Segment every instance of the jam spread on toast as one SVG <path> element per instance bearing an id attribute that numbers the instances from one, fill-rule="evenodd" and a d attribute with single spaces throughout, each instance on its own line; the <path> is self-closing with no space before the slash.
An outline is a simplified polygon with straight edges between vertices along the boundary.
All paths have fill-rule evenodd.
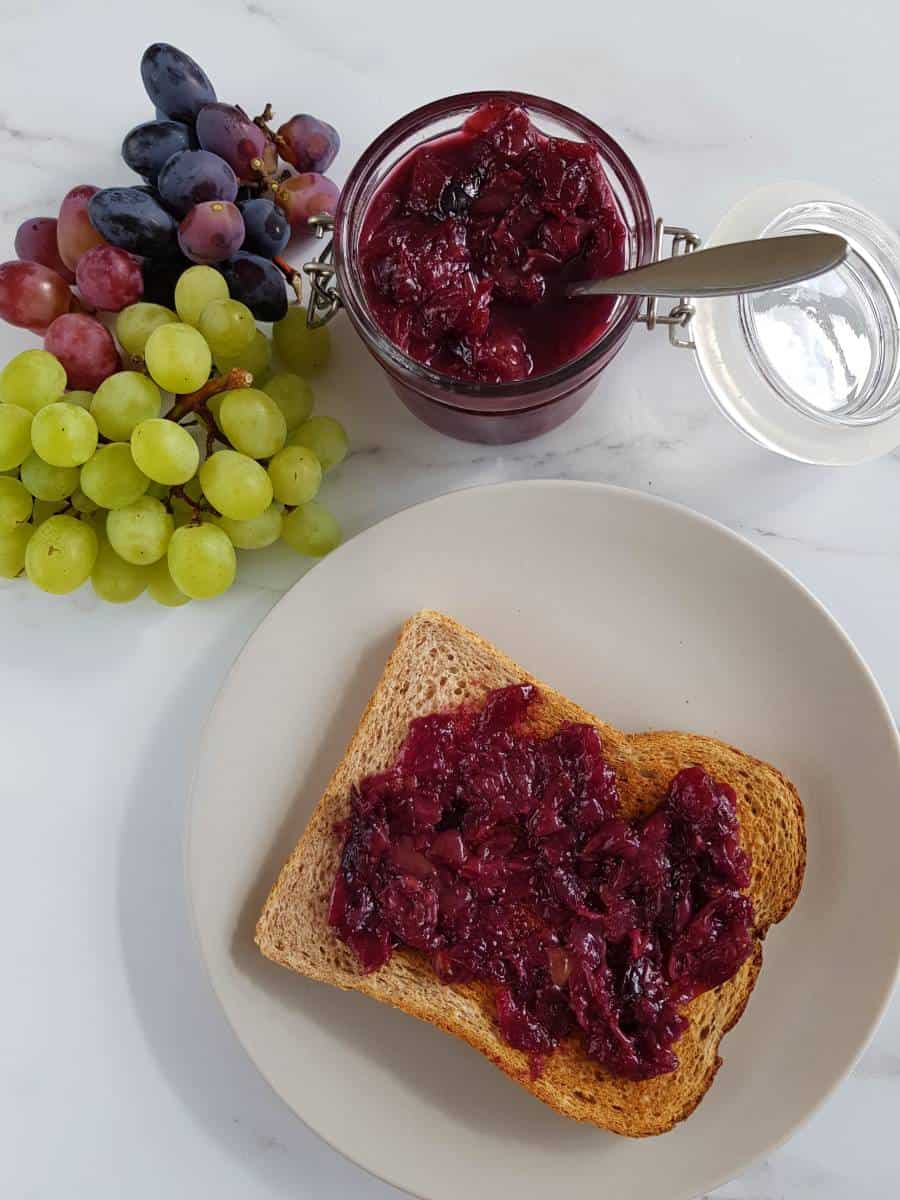
<path id="1" fill-rule="evenodd" d="M 414 719 L 394 764 L 362 780 L 352 791 L 350 816 L 337 830 L 345 840 L 331 898 L 329 921 L 368 973 L 383 966 L 399 946 L 421 951 L 445 984 L 482 981 L 493 989 L 500 1033 L 509 1044 L 530 1053 L 533 1071 L 568 1036 L 579 1034 L 588 1055 L 616 1075 L 638 1081 L 671 1071 L 679 1064 L 673 1047 L 689 1024 L 682 1008 L 691 998 L 732 978 L 752 949 L 749 857 L 741 847 L 734 791 L 694 765 L 678 772 L 649 814 L 629 819 L 621 817 L 616 774 L 605 760 L 600 735 L 591 724 L 568 724 L 547 735 L 537 727 L 538 692 L 529 684 L 493 690 L 483 705 Z"/>

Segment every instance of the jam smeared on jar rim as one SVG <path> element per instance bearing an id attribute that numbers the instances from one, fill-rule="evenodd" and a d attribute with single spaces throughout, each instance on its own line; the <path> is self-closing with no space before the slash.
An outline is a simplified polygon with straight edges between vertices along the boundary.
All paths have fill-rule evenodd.
<path id="1" fill-rule="evenodd" d="M 491 691 L 482 709 L 465 708 L 414 719 L 394 765 L 353 788 L 350 817 L 337 829 L 344 841 L 328 919 L 368 973 L 383 966 L 399 946 L 426 953 L 442 982 L 484 981 L 493 987 L 500 1033 L 509 1044 L 529 1053 L 534 1072 L 565 1037 L 580 1033 L 586 1053 L 616 1075 L 640 1081 L 677 1068 L 673 1046 L 689 1024 L 682 1007 L 695 996 L 731 978 L 752 950 L 752 905 L 743 891 L 749 884 L 749 858 L 740 845 L 735 793 L 695 765 L 678 772 L 656 810 L 641 818 L 622 819 L 615 773 L 605 760 L 595 727 L 569 723 L 547 738 L 529 734 L 525 721 L 539 694 L 528 684 Z"/>
<path id="2" fill-rule="evenodd" d="M 524 108 L 501 98 L 482 104 L 457 131 L 433 138 L 409 152 L 391 172 L 370 201 L 360 237 L 360 261 L 364 290 L 372 315 L 387 337 L 409 356 L 433 370 L 473 383 L 502 383 L 542 375 L 579 356 L 600 338 L 609 325 L 616 298 L 602 296 L 569 301 L 561 293 L 562 284 L 616 273 L 626 266 L 627 231 L 595 145 L 546 135 L 533 124 Z"/>

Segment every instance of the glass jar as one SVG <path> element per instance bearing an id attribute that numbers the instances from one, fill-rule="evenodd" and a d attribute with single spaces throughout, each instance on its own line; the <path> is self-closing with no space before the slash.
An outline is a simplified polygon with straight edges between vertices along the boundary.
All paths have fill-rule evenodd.
<path id="1" fill-rule="evenodd" d="M 417 109 L 393 124 L 371 144 L 355 165 L 343 189 L 335 221 L 333 251 L 338 295 L 365 346 L 384 370 L 401 401 L 423 422 L 453 437 L 474 442 L 501 444 L 529 439 L 553 429 L 579 409 L 593 390 L 600 372 L 620 350 L 633 326 L 642 301 L 636 297 L 617 297 L 606 330 L 585 352 L 547 373 L 507 383 L 472 383 L 432 371 L 403 352 L 387 338 L 369 311 L 358 263 L 360 235 L 369 203 L 388 173 L 416 146 L 456 129 L 486 100 L 501 98 L 523 105 L 544 134 L 591 143 L 598 151 L 626 228 L 626 268 L 650 263 L 654 254 L 654 221 L 645 185 L 629 158 L 615 141 L 587 117 L 553 101 L 519 92 L 481 91 L 448 97 Z"/>
<path id="2" fill-rule="evenodd" d="M 707 241 L 708 246 L 778 235 L 823 232 L 843 235 L 850 251 L 842 265 L 817 278 L 761 293 L 692 301 L 688 333 L 703 382 L 725 416 L 757 443 L 784 456 L 819 465 L 848 466 L 876 459 L 900 446 L 900 236 L 882 220 L 849 197 L 824 185 L 788 181 L 763 187 L 740 200 L 721 220 Z"/>

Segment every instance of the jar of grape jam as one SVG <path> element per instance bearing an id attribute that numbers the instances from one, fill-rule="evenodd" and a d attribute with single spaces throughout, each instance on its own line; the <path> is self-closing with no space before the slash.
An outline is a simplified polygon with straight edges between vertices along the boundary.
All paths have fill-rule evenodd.
<path id="1" fill-rule="evenodd" d="M 434 102 L 401 118 L 372 143 L 352 170 L 338 204 L 332 241 L 322 256 L 305 267 L 311 277 L 310 321 L 320 324 L 342 306 L 404 404 L 425 423 L 457 439 L 498 444 L 533 438 L 558 426 L 581 407 L 636 322 L 667 327 L 672 344 L 692 351 L 702 380 L 720 411 L 756 443 L 795 460 L 845 466 L 890 454 L 900 443 L 900 236 L 890 225 L 831 187 L 797 182 L 770 184 L 737 201 L 706 241 L 710 245 L 788 234 L 829 232 L 848 241 L 847 260 L 820 277 L 754 295 L 678 299 L 672 307 L 636 297 L 564 298 L 564 285 L 644 265 L 662 257 L 667 235 L 671 254 L 689 253 L 701 244 L 695 233 L 654 220 L 644 181 L 616 142 L 588 118 L 553 101 L 517 92 L 473 92 Z"/>
<path id="2" fill-rule="evenodd" d="M 640 306 L 639 298 L 618 297 L 571 301 L 561 295 L 562 284 L 643 265 L 654 257 L 654 223 L 646 188 L 628 157 L 610 136 L 586 117 L 553 101 L 514 92 L 476 92 L 449 97 L 416 110 L 392 125 L 363 153 L 344 186 L 335 220 L 334 261 L 338 293 L 355 328 L 405 405 L 425 423 L 458 439 L 497 444 L 530 439 L 559 425 L 583 405 L 602 371 L 624 344 Z"/>

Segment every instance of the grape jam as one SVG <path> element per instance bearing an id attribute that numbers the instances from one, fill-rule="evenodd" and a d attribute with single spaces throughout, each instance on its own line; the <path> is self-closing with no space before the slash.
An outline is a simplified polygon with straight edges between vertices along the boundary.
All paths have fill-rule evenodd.
<path id="1" fill-rule="evenodd" d="M 608 328 L 615 298 L 597 297 L 568 301 L 560 293 L 561 284 L 615 273 L 625 268 L 627 232 L 597 149 L 589 143 L 548 136 L 535 127 L 524 108 L 500 99 L 484 103 L 458 130 L 427 141 L 404 156 L 370 201 L 360 240 L 360 258 L 367 301 L 381 330 L 402 350 L 431 369 L 472 382 L 501 383 L 547 373 L 585 352 Z"/>
<path id="2" fill-rule="evenodd" d="M 466 708 L 414 720 L 393 766 L 353 788 L 350 817 L 337 829 L 344 839 L 328 920 L 368 973 L 384 965 L 398 946 L 422 951 L 444 984 L 478 980 L 493 985 L 499 1029 L 506 1042 L 529 1053 L 534 1071 L 565 1037 L 580 1033 L 586 1053 L 616 1075 L 638 1080 L 672 1071 L 679 1063 L 672 1048 L 688 1025 L 682 1008 L 691 998 L 731 978 L 752 950 L 752 904 L 743 891 L 749 884 L 749 858 L 740 845 L 735 793 L 695 766 L 679 771 L 650 815 L 628 820 L 621 817 L 616 775 L 604 758 L 598 731 L 591 725 L 567 724 L 547 738 L 527 733 L 526 717 L 539 694 L 528 684 L 491 691 L 482 710 Z"/>

